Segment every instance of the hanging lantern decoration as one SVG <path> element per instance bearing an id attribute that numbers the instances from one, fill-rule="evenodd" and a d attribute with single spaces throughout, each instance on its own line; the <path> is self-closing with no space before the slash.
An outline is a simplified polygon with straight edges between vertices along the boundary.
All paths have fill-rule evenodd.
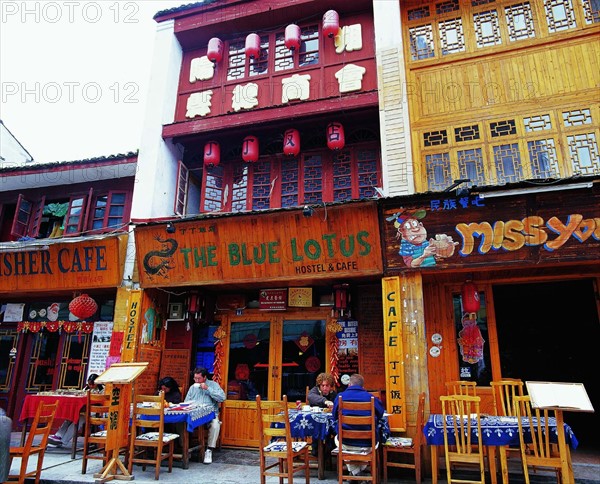
<path id="1" fill-rule="evenodd" d="M 301 30 L 299 26 L 294 24 L 291 24 L 286 27 L 285 32 L 285 38 L 284 43 L 287 48 L 291 50 L 299 49 L 301 42 Z"/>
<path id="2" fill-rule="evenodd" d="M 223 43 L 221 39 L 214 37 L 209 40 L 208 45 L 207 54 L 207 58 L 214 63 L 217 63 L 221 61 L 223 56 Z"/>
<path id="3" fill-rule="evenodd" d="M 243 139 L 242 154 L 242 159 L 246 162 L 257 162 L 259 157 L 259 144 L 257 136 L 248 136 Z"/>
<path id="4" fill-rule="evenodd" d="M 480 303 L 479 294 L 476 285 L 472 281 L 468 280 L 463 284 L 461 294 L 462 300 L 463 312 L 470 313 L 477 313 L 480 308 Z"/>
<path id="5" fill-rule="evenodd" d="M 96 313 L 98 309 L 98 305 L 91 297 L 86 294 L 81 294 L 73 299 L 69 304 L 69 311 L 79 319 L 81 320 L 86 319 L 92 316 Z"/>
<path id="6" fill-rule="evenodd" d="M 300 135 L 298 130 L 294 129 L 289 129 L 284 132 L 283 151 L 285 155 L 296 156 L 300 153 Z"/>
<path id="7" fill-rule="evenodd" d="M 259 57 L 260 53 L 260 39 L 259 35 L 255 33 L 250 33 L 246 38 L 245 46 L 245 50 L 246 56 L 255 59 Z"/>
<path id="8" fill-rule="evenodd" d="M 205 144 L 204 151 L 204 164 L 209 167 L 217 166 L 220 162 L 220 146 L 218 142 L 214 141 L 209 141 Z"/>
<path id="9" fill-rule="evenodd" d="M 329 149 L 336 151 L 343 149 L 345 145 L 345 138 L 344 129 L 342 124 L 338 122 L 330 122 L 327 127 L 327 145 Z"/>
<path id="10" fill-rule="evenodd" d="M 334 10 L 329 10 L 324 14 L 323 18 L 323 22 L 322 29 L 325 36 L 332 38 L 338 33 L 339 29 L 339 17 L 338 13 Z"/>

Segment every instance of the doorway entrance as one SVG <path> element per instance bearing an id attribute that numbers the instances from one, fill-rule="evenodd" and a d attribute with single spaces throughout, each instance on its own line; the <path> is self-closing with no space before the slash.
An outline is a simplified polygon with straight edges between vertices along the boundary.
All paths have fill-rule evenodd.
<path id="1" fill-rule="evenodd" d="M 225 315 L 221 323 L 227 335 L 223 342 L 226 349 L 223 370 L 227 384 L 227 399 L 223 405 L 222 441 L 224 445 L 243 446 L 256 446 L 258 441 L 255 420 L 255 397 L 260 394 L 262 400 L 279 400 L 286 394 L 289 402 L 305 401 L 306 387 L 314 386 L 317 374 L 328 370 L 330 339 L 335 337 L 335 333 L 328 333 L 327 328 L 332 313 L 329 308 L 315 308 L 303 311 L 289 311 L 278 313 L 248 312 L 241 316 Z"/>
<path id="2" fill-rule="evenodd" d="M 571 281 L 500 285 L 493 286 L 498 341 L 501 357 L 502 376 L 537 381 L 572 382 L 583 383 L 596 413 L 565 412 L 565 420 L 572 428 L 582 448 L 598 447 L 597 430 L 600 426 L 600 389 L 596 370 L 598 347 L 600 339 L 600 323 L 596 298 L 597 291 L 591 278 Z"/>

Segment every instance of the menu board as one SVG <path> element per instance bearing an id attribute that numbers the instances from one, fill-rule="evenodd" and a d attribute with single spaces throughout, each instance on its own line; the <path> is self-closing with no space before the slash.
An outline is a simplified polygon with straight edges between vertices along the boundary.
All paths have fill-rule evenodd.
<path id="1" fill-rule="evenodd" d="M 113 326 L 113 322 L 108 322 L 98 321 L 94 323 L 88 368 L 88 375 L 95 373 L 95 374 L 103 373 L 107 366 L 107 358 L 109 354 Z"/>
<path id="2" fill-rule="evenodd" d="M 111 383 L 120 384 L 128 384 L 135 380 L 146 368 L 148 364 L 144 362 L 134 362 L 130 363 L 115 363 L 98 377 L 94 382 L 105 384 Z"/>
<path id="3" fill-rule="evenodd" d="M 162 353 L 162 358 L 160 368 L 160 380 L 164 377 L 169 376 L 175 379 L 181 387 L 182 395 L 186 394 L 189 379 L 188 376 L 190 372 L 190 350 L 186 349 L 165 349 Z"/>
<path id="4" fill-rule="evenodd" d="M 546 382 L 526 381 L 527 390 L 531 400 L 532 407 L 537 408 L 552 408 L 572 411 L 591 412 L 595 412 L 583 383 L 568 383 Z"/>
<path id="5" fill-rule="evenodd" d="M 161 360 L 161 349 L 150 345 L 144 345 L 140 347 L 139 360 L 143 362 L 147 362 L 148 366 L 143 378 L 136 382 L 135 390 L 137 394 L 155 395 L 158 390 L 157 384 L 158 384 Z"/>

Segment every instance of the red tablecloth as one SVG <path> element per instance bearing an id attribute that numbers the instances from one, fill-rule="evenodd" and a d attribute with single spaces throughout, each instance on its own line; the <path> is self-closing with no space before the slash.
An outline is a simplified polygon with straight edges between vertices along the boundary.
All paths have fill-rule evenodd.
<path id="1" fill-rule="evenodd" d="M 28 418 L 34 419 L 39 403 L 42 401 L 47 404 L 53 403 L 57 400 L 59 402 L 55 416 L 55 420 L 68 420 L 74 422 L 78 422 L 81 409 L 87 404 L 87 396 L 51 395 L 32 395 L 26 395 L 19 419 L 23 421 Z"/>

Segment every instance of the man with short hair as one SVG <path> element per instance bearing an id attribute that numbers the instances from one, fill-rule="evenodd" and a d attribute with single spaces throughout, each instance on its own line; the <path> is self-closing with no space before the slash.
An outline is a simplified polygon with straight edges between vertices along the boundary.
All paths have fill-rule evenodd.
<path id="1" fill-rule="evenodd" d="M 222 388 L 215 382 L 207 378 L 209 374 L 207 369 L 202 367 L 197 367 L 194 371 L 194 383 L 190 388 L 185 398 L 185 402 L 192 401 L 197 403 L 210 405 L 215 414 L 215 418 L 209 423 L 208 440 L 204 458 L 204 464 L 212 464 L 212 452 L 216 446 L 220 430 L 221 423 L 218 418 L 219 408 L 219 403 L 224 401 L 226 397 Z"/>
<path id="2" fill-rule="evenodd" d="M 348 387 L 338 395 L 345 401 L 356 402 L 369 402 L 373 395 L 364 388 L 364 379 L 362 375 L 358 374 L 353 374 L 350 378 Z M 343 450 L 350 452 L 371 451 L 371 440 L 365 441 L 358 439 L 348 439 L 343 446 Z M 367 464 L 360 462 L 355 462 L 349 461 L 347 464 L 348 471 L 355 476 L 367 476 L 368 474 L 366 470 Z M 379 426 L 379 422 L 383 417 L 385 411 L 382 402 L 378 397 L 374 397 L 375 410 L 374 425 Z M 338 405 L 338 400 L 336 397 L 332 412 L 334 419 L 338 419 L 339 410 Z M 379 442 L 379 434 L 376 433 L 377 442 Z M 351 444 L 346 443 L 351 441 Z"/>

